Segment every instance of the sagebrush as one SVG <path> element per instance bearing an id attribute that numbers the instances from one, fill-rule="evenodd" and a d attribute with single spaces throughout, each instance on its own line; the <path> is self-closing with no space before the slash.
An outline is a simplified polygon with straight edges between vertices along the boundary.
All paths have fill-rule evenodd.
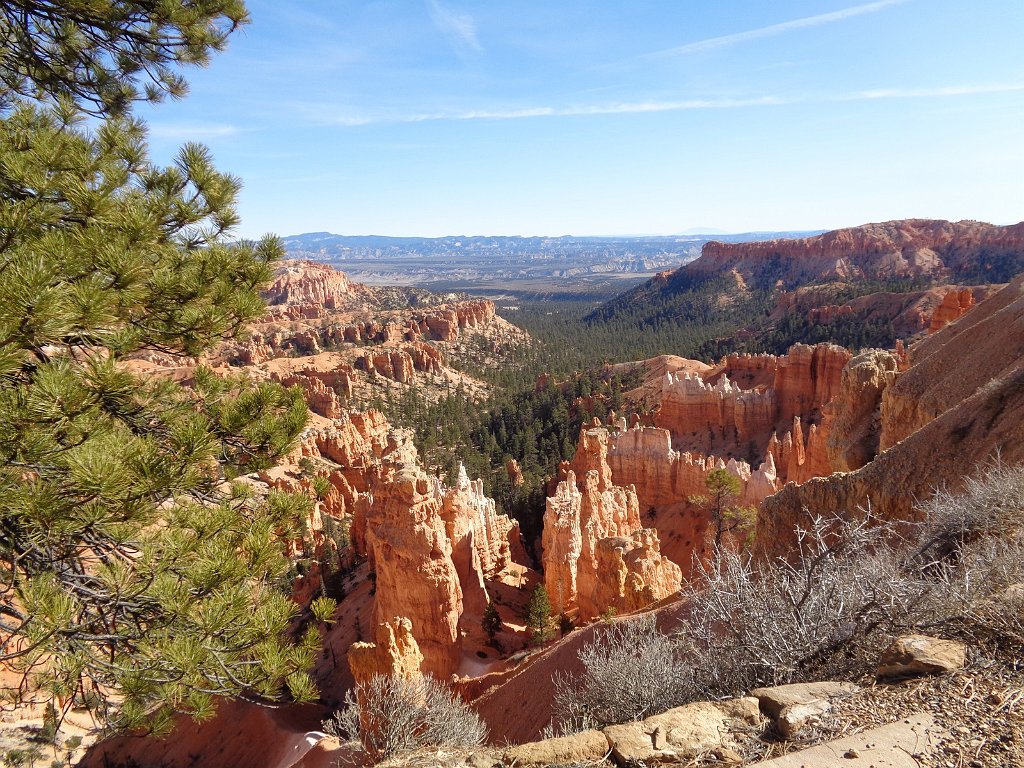
<path id="1" fill-rule="evenodd" d="M 399 753 L 426 747 L 471 747 L 480 745 L 486 737 L 487 729 L 477 714 L 452 691 L 432 677 L 422 677 L 411 680 L 397 676 L 374 675 L 369 681 L 358 685 L 346 693 L 344 704 L 332 719 L 323 723 L 325 731 L 346 740 L 360 741 L 365 750 L 377 760 L 382 760 Z"/>
<path id="2" fill-rule="evenodd" d="M 908 528 L 860 509 L 851 518 L 810 516 L 810 523 L 798 531 L 798 549 L 788 557 L 759 562 L 744 554 L 722 550 L 708 562 L 695 562 L 694 577 L 684 591 L 685 617 L 671 633 L 660 632 L 649 614 L 603 629 L 578 653 L 584 669 L 580 675 L 557 675 L 552 731 L 565 732 L 636 719 L 691 701 L 738 694 L 760 685 L 858 676 L 872 669 L 882 648 L 896 635 L 910 631 L 978 633 L 1017 648 L 1024 642 L 1024 470 L 996 462 L 955 493 L 942 489 L 919 508 L 925 522 Z"/>

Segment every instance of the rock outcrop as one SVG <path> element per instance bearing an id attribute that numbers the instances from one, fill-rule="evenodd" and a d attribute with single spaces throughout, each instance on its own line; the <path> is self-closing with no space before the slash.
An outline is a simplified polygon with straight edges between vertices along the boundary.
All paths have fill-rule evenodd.
<path id="1" fill-rule="evenodd" d="M 929 328 L 929 333 L 934 333 L 946 325 L 960 318 L 975 305 L 975 296 L 971 289 L 950 290 L 946 292 L 941 302 L 935 309 L 930 319 Z"/>
<path id="2" fill-rule="evenodd" d="M 423 671 L 443 679 L 456 670 L 461 659 L 463 634 L 480 633 L 479 621 L 489 600 L 485 582 L 507 568 L 515 558 L 526 561 L 520 542 L 518 524 L 496 513 L 494 502 L 483 494 L 481 481 L 470 481 L 462 467 L 456 487 L 448 488 L 437 478 L 425 474 L 414 463 L 399 466 L 393 475 L 372 488 L 372 499 L 366 507 L 361 543 L 376 574 L 375 618 L 379 623 L 394 615 L 408 617 L 423 658 Z"/>
<path id="3" fill-rule="evenodd" d="M 695 702 L 649 717 L 642 721 L 609 726 L 603 730 L 616 762 L 621 765 L 630 765 L 681 761 L 727 749 L 733 755 L 737 746 L 736 735 L 761 722 L 757 699 L 745 697 L 715 702 Z"/>
<path id="4" fill-rule="evenodd" d="M 679 590 L 679 568 L 662 556 L 656 532 L 643 530 L 636 491 L 632 486 L 624 487 L 612 483 L 612 471 L 608 463 L 609 433 L 605 428 L 583 429 L 575 458 L 565 477 L 547 500 L 542 544 L 546 587 L 555 613 L 577 610 L 583 619 L 591 619 L 612 607 L 630 605 L 638 608 Z"/>
<path id="5" fill-rule="evenodd" d="M 545 583 L 554 612 L 566 612 L 580 606 L 579 594 L 592 595 L 599 579 L 597 550 L 599 541 L 609 536 L 630 536 L 641 528 L 635 489 L 615 486 L 592 469 L 578 484 L 575 473 L 570 471 L 566 479 L 559 484 L 554 496 L 548 499 L 545 515 L 543 540 Z"/>
<path id="6" fill-rule="evenodd" d="M 806 345 L 797 344 L 784 356 L 762 355 L 729 355 L 721 366 L 700 372 L 666 373 L 663 380 L 660 404 L 655 416 L 655 425 L 669 430 L 672 435 L 672 447 L 679 450 L 756 462 L 767 453 L 771 453 L 779 480 L 799 482 L 830 471 L 825 449 L 826 431 L 823 425 L 823 408 L 839 391 L 842 370 L 850 358 L 848 350 L 831 344 Z"/>
<path id="7" fill-rule="evenodd" d="M 961 642 L 921 635 L 908 635 L 897 638 L 880 657 L 876 675 L 879 679 L 895 679 L 936 674 L 943 674 L 963 668 L 966 664 L 967 652 L 966 646 Z"/>
<path id="8" fill-rule="evenodd" d="M 441 515 L 443 492 L 439 481 L 422 473 L 417 467 L 402 467 L 392 480 L 374 491 L 374 501 L 369 510 L 366 531 L 366 546 L 376 578 L 375 619 L 378 623 L 396 615 L 410 618 L 423 658 L 423 671 L 443 679 L 457 668 L 461 657 L 462 643 L 458 626 L 464 610 L 462 585 L 453 558 L 453 546 Z"/>
<path id="9" fill-rule="evenodd" d="M 643 528 L 630 536 L 602 538 L 597 543 L 597 577 L 589 594 L 581 593 L 579 599 L 579 612 L 582 617 L 595 617 L 610 609 L 619 615 L 639 610 L 659 600 L 677 593 L 681 587 L 682 573 L 680 567 L 661 554 L 658 532 L 652 528 Z"/>
<path id="10" fill-rule="evenodd" d="M 851 359 L 843 370 L 839 392 L 830 409 L 831 424 L 827 445 L 828 460 L 835 471 L 850 471 L 858 469 L 874 458 L 878 453 L 881 434 L 881 407 L 882 393 L 896 381 L 901 362 L 894 354 L 881 350 L 868 350 Z"/>
<path id="11" fill-rule="evenodd" d="M 705 381 L 702 377 L 684 372 L 681 376 L 667 373 L 663 381 L 660 407 L 655 417 L 655 425 L 670 431 L 676 444 L 707 454 L 721 450 L 726 446 L 748 446 L 767 439 L 774 429 L 777 418 L 777 403 L 773 392 L 765 389 L 744 390 L 733 384 L 725 373 L 713 384 Z"/>
<path id="12" fill-rule="evenodd" d="M 413 681 L 423 675 L 421 670 L 423 658 L 412 632 L 412 621 L 402 617 L 395 617 L 390 620 L 378 623 L 375 631 L 374 642 L 359 642 L 352 645 L 348 653 L 348 662 L 354 679 L 357 685 L 368 683 L 375 676 L 391 676 Z"/>
<path id="13" fill-rule="evenodd" d="M 280 358 L 267 365 L 266 369 L 269 379 L 288 387 L 299 385 L 303 390 L 307 404 L 313 412 L 330 419 L 340 418 L 347 409 L 347 404 L 353 393 L 354 381 L 352 366 L 338 354 L 328 352 L 296 359 Z"/>
<path id="14" fill-rule="evenodd" d="M 789 739 L 795 736 L 801 728 L 819 719 L 831 710 L 833 700 L 848 697 L 860 689 L 855 684 L 844 682 L 821 681 L 806 683 L 796 683 L 770 687 L 757 688 L 751 691 L 750 695 L 757 698 L 761 712 L 770 717 L 776 728 L 783 737 Z"/>
<path id="15" fill-rule="evenodd" d="M 713 469 L 727 469 L 739 478 L 742 484 L 741 497 L 744 503 L 755 504 L 778 488 L 775 465 L 770 454 L 756 472 L 745 462 L 673 450 L 671 443 L 671 435 L 667 430 L 654 427 L 637 427 L 626 429 L 622 423 L 622 428 L 609 435 L 607 460 L 614 482 L 635 487 L 640 508 L 645 511 L 673 505 L 706 492 L 706 478 Z"/>
<path id="16" fill-rule="evenodd" d="M 311 305 L 329 310 L 354 309 L 371 299 L 372 293 L 366 286 L 350 281 L 345 274 L 326 265 L 308 261 L 284 261 L 279 266 L 274 280 L 263 292 L 263 296 L 270 307 Z"/>
<path id="17" fill-rule="evenodd" d="M 723 274 L 734 269 L 746 279 L 755 273 L 768 271 L 772 279 L 788 284 L 835 279 L 884 279 L 929 276 L 961 278 L 980 270 L 1000 275 L 999 259 L 1020 258 L 1024 252 L 1024 223 L 1008 226 L 997 226 L 975 221 L 950 221 L 913 219 L 871 224 L 832 231 L 806 238 L 743 243 L 709 242 L 704 246 L 701 257 L 683 268 L 692 274 L 709 273 Z"/>
<path id="18" fill-rule="evenodd" d="M 882 392 L 880 450 L 873 460 L 856 470 L 813 479 L 799 486 L 790 485 L 763 502 L 757 537 L 760 548 L 777 552 L 786 551 L 793 545 L 796 525 L 807 525 L 806 513 L 850 515 L 869 505 L 874 513 L 890 519 L 914 519 L 916 500 L 926 499 L 941 485 L 956 490 L 966 478 L 998 455 L 1010 464 L 1024 460 L 1024 319 L 1024 278 L 1018 278 L 956 322 L 919 342 L 910 351 L 911 366 Z"/>
<path id="19" fill-rule="evenodd" d="M 360 370 L 376 374 L 401 383 L 409 383 L 415 378 L 415 371 L 436 374 L 441 373 L 445 363 L 443 355 L 432 345 L 417 342 L 397 348 L 377 347 L 372 351 L 367 351 L 355 358 L 355 367 Z"/>

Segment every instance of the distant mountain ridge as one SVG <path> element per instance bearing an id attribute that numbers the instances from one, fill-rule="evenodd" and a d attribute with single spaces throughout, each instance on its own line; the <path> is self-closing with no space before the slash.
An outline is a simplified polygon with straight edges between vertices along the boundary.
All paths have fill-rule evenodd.
<path id="1" fill-rule="evenodd" d="M 754 231 L 742 233 L 728 233 L 711 229 L 704 231 L 691 230 L 671 235 L 638 235 L 592 236 L 563 235 L 555 236 L 487 235 L 451 235 L 435 237 L 371 235 L 344 235 L 327 232 L 311 232 L 282 237 L 286 250 L 291 251 L 315 249 L 329 253 L 338 249 L 371 247 L 376 248 L 433 248 L 487 246 L 520 246 L 532 248 L 556 245 L 633 244 L 638 243 L 665 244 L 707 241 L 713 238 L 726 242 L 744 242 L 772 237 L 781 238 L 819 234 L 825 230 L 776 231 Z"/>
<path id="2" fill-rule="evenodd" d="M 635 275 L 639 279 L 698 258 L 703 245 L 712 239 L 740 242 L 788 233 L 749 233 L 725 236 L 708 234 L 660 236 L 581 237 L 501 236 L 396 237 L 372 235 L 352 236 L 315 232 L 282 238 L 289 257 L 319 261 L 346 270 L 354 279 L 371 284 L 421 285 L 443 283 L 461 290 L 501 286 L 532 281 L 536 289 L 602 284 L 611 286 L 608 296 L 626 287 L 616 277 Z"/>
<path id="3" fill-rule="evenodd" d="M 732 350 L 779 351 L 794 343 L 832 339 L 851 346 L 888 345 L 905 336 L 906 326 L 896 317 L 923 297 L 920 328 L 941 293 L 926 298 L 924 293 L 940 287 L 957 288 L 1005 283 L 1024 270 L 1024 222 L 1004 227 L 976 221 L 908 219 L 844 228 L 808 237 L 737 243 L 713 240 L 703 245 L 701 257 L 674 270 L 665 271 L 600 306 L 586 318 L 590 323 L 621 323 L 654 329 L 668 322 L 712 329 L 702 353 L 710 357 Z"/>
<path id="4" fill-rule="evenodd" d="M 790 286 L 816 280 L 885 279 L 928 276 L 963 281 L 1004 282 L 1024 269 L 1024 222 L 1006 227 L 975 221 L 952 222 L 941 220 L 911 219 L 869 224 L 826 232 L 816 236 L 797 239 L 783 239 L 741 244 L 713 240 L 704 246 L 701 257 L 689 265 L 688 272 L 720 273 L 736 269 L 746 280 L 764 272 Z"/>

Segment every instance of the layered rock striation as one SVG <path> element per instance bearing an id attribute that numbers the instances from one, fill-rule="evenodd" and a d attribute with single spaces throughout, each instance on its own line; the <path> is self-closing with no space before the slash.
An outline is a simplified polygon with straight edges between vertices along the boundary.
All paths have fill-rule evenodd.
<path id="1" fill-rule="evenodd" d="M 889 519 L 914 519 L 916 501 L 926 499 L 941 485 L 955 490 L 967 477 L 998 456 L 1011 464 L 1024 460 L 1021 425 L 1024 421 L 1024 278 L 1018 277 L 995 295 L 976 306 L 968 314 L 918 343 L 909 351 L 910 367 L 885 384 L 887 361 L 880 371 L 877 383 L 882 385 L 877 432 L 866 439 L 878 439 L 879 453 L 858 469 L 812 480 L 800 486 L 789 485 L 764 502 L 758 521 L 758 543 L 766 551 L 786 551 L 793 546 L 796 525 L 807 525 L 808 509 L 815 514 L 857 515 L 869 507 L 873 513 Z M 868 384 L 865 412 L 876 399 L 876 385 Z"/>
<path id="2" fill-rule="evenodd" d="M 413 622 L 413 632 L 424 658 L 423 671 L 443 679 L 454 672 L 461 662 L 463 634 L 480 633 L 480 621 L 489 599 L 485 582 L 508 567 L 515 557 L 526 559 L 519 540 L 518 524 L 496 513 L 494 502 L 483 494 L 481 481 L 471 482 L 461 466 L 457 486 L 448 488 L 436 477 L 425 474 L 415 464 L 400 467 L 393 477 L 374 488 L 372 501 L 366 508 L 365 549 L 376 576 L 375 616 L 378 623 L 390 616 L 406 616 Z"/>
<path id="3" fill-rule="evenodd" d="M 636 486 L 612 483 L 612 471 L 608 460 L 614 439 L 605 428 L 593 427 L 582 430 L 579 446 L 571 465 L 546 504 L 543 539 L 545 584 L 555 612 L 576 611 L 585 621 L 600 615 L 610 608 L 619 611 L 635 610 L 679 591 L 682 572 L 678 565 L 663 555 L 656 530 L 642 526 Z"/>
<path id="4" fill-rule="evenodd" d="M 642 527 L 637 491 L 632 485 L 617 485 L 612 482 L 612 470 L 608 462 L 610 439 L 608 430 L 598 427 L 584 429 L 571 467 L 546 503 L 543 539 L 545 585 L 554 610 L 561 613 L 576 610 L 584 620 L 594 618 L 608 609 L 634 610 L 679 590 L 681 572 L 678 566 L 662 556 L 657 532 Z"/>
<path id="5" fill-rule="evenodd" d="M 692 274 L 709 273 L 721 274 L 734 269 L 748 279 L 755 274 L 765 274 L 788 285 L 824 280 L 908 278 L 922 276 L 962 278 L 991 272 L 997 279 L 978 282 L 999 282 L 1002 272 L 1000 260 L 1019 259 L 1024 252 L 1024 223 L 1008 226 L 998 226 L 976 221 L 953 222 L 938 220 L 911 219 L 872 224 L 836 230 L 805 238 L 743 243 L 710 242 L 705 245 L 700 258 L 683 268 Z"/>
<path id="6" fill-rule="evenodd" d="M 785 355 L 729 355 L 719 367 L 697 372 L 666 373 L 663 380 L 660 404 L 653 422 L 671 433 L 673 448 L 701 456 L 717 455 L 729 459 L 755 461 L 770 454 L 778 477 L 783 481 L 803 482 L 812 477 L 831 472 L 826 452 L 827 429 L 823 409 L 839 393 L 842 370 L 852 355 L 844 348 L 830 344 L 807 345 L 797 344 Z"/>
<path id="7" fill-rule="evenodd" d="M 287 260 L 280 263 L 273 281 L 263 292 L 263 296 L 270 307 L 314 305 L 330 310 L 358 308 L 371 299 L 372 291 L 362 284 L 353 282 L 345 274 L 326 265 L 310 261 Z"/>

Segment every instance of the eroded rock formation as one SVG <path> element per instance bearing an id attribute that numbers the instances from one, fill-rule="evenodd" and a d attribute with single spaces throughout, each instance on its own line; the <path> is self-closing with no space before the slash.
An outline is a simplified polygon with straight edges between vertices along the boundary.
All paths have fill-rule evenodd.
<path id="1" fill-rule="evenodd" d="M 350 281 L 345 274 L 326 265 L 308 261 L 285 261 L 278 268 L 275 278 L 263 292 L 264 297 L 270 307 L 287 306 L 292 307 L 315 306 L 328 310 L 348 309 L 359 306 L 371 299 L 372 293 L 366 286 Z"/>
<path id="2" fill-rule="evenodd" d="M 375 626 L 374 642 L 358 642 L 352 645 L 348 653 L 348 662 L 356 685 L 368 683 L 374 676 L 391 676 L 413 681 L 423 675 L 421 670 L 423 658 L 412 631 L 412 621 L 403 617 L 394 617 Z"/>
<path id="3" fill-rule="evenodd" d="M 586 617 L 597 616 L 610 609 L 620 614 L 636 611 L 679 591 L 682 575 L 681 568 L 662 554 L 658 532 L 652 528 L 644 528 L 628 536 L 602 538 L 597 543 L 596 558 L 598 575 L 589 594 L 581 592 L 579 600 L 580 615 Z"/>
<path id="4" fill-rule="evenodd" d="M 479 621 L 489 600 L 485 582 L 510 566 L 514 557 L 524 561 L 517 524 L 496 512 L 494 502 L 483 494 L 481 481 L 470 481 L 462 467 L 456 487 L 448 488 L 437 478 L 426 474 L 414 464 L 400 465 L 393 475 L 375 486 L 365 512 L 365 524 L 354 540 L 363 542 L 376 576 L 375 616 L 379 620 L 398 615 L 411 619 L 414 633 L 424 658 L 423 671 L 443 679 L 458 668 L 462 651 L 462 633 L 480 633 Z"/>
<path id="5" fill-rule="evenodd" d="M 828 458 L 834 471 L 850 471 L 858 469 L 878 454 L 881 429 L 881 403 L 883 391 L 894 383 L 900 367 L 900 360 L 892 353 L 881 350 L 868 350 L 851 359 L 843 370 L 839 393 L 830 408 L 831 424 L 827 445 Z"/>
<path id="6" fill-rule="evenodd" d="M 966 289 L 950 290 L 946 292 L 941 302 L 934 311 L 930 319 L 929 332 L 934 333 L 946 325 L 960 318 L 975 305 L 975 298 L 972 290 Z"/>
<path id="7" fill-rule="evenodd" d="M 807 509 L 817 514 L 856 515 L 869 506 L 873 512 L 889 519 L 914 519 L 916 502 L 931 495 L 937 487 L 945 485 L 953 489 L 997 455 L 1011 464 L 1024 460 L 1024 443 L 1021 426 L 1024 422 L 1024 278 L 1019 277 L 995 295 L 976 306 L 964 317 L 918 343 L 910 351 L 910 367 L 881 393 L 879 454 L 859 469 L 812 480 L 800 486 L 790 485 L 764 501 L 758 524 L 758 545 L 770 551 L 785 551 L 793 545 L 796 525 L 806 525 Z"/>
<path id="8" fill-rule="evenodd" d="M 975 221 L 950 222 L 946 221 L 913 219 L 886 222 L 836 230 L 806 238 L 743 243 L 710 242 L 705 245 L 700 258 L 683 268 L 692 273 L 723 273 L 734 269 L 745 277 L 770 266 L 772 279 L 788 284 L 824 279 L 883 279 L 922 276 L 957 276 L 978 271 L 979 262 L 991 264 L 1001 256 L 1014 257 L 1024 253 L 1024 223 L 1008 226 L 997 226 Z"/>
<path id="9" fill-rule="evenodd" d="M 577 609 L 583 619 L 593 618 L 609 608 L 635 604 L 649 598 L 648 603 L 670 594 L 679 587 L 679 568 L 661 555 L 656 532 L 643 530 L 636 488 L 631 485 L 622 486 L 612 482 L 612 470 L 608 462 L 611 438 L 607 429 L 598 427 L 583 429 L 575 457 L 564 479 L 558 483 L 553 495 L 547 499 L 543 538 L 545 584 L 555 612 L 564 612 Z M 605 560 L 612 558 L 617 547 L 622 550 L 621 564 L 612 570 L 602 567 L 599 549 L 606 547 Z M 612 539 L 617 543 L 602 545 L 605 539 Z"/>
<path id="10" fill-rule="evenodd" d="M 807 345 L 797 344 L 784 356 L 762 355 L 729 355 L 720 366 L 703 371 L 665 374 L 655 424 L 671 432 L 673 449 L 758 462 L 767 452 L 772 454 L 779 477 L 784 481 L 800 482 L 829 470 L 824 448 L 825 439 L 822 408 L 838 393 L 842 369 L 851 356 L 846 349 L 831 344 Z"/>

